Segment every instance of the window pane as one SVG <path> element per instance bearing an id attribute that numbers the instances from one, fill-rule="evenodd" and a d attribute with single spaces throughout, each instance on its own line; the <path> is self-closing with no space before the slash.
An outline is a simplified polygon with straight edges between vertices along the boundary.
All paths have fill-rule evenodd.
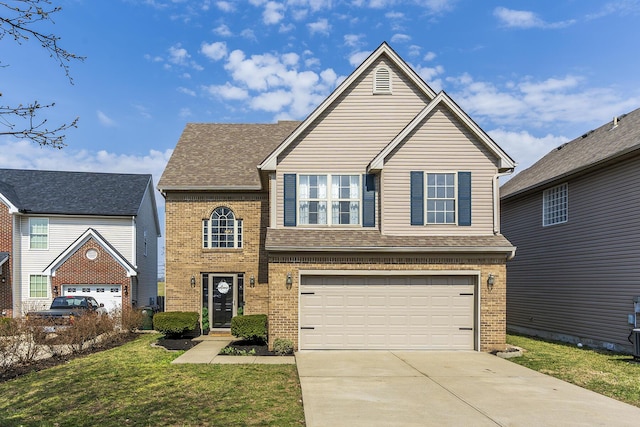
<path id="1" fill-rule="evenodd" d="M 30 275 L 30 289 L 29 293 L 31 298 L 42 298 L 48 296 L 47 288 L 48 280 L 47 276 L 39 275 Z"/>
<path id="2" fill-rule="evenodd" d="M 29 220 L 30 228 L 30 248 L 35 249 L 47 249 L 48 245 L 48 227 L 49 223 L 47 218 L 32 218 Z"/>
<path id="3" fill-rule="evenodd" d="M 451 173 L 429 173 L 427 176 L 427 223 L 438 224 L 455 224 L 455 199 L 456 195 L 455 186 L 455 174 Z"/>

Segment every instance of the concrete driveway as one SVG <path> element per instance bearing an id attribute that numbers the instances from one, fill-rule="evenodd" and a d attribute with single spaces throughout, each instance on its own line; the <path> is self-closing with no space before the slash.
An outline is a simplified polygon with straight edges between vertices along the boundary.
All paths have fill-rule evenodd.
<path id="1" fill-rule="evenodd" d="M 341 351 L 302 351 L 295 354 L 301 383 L 307 427 L 328 426 L 599 426 L 638 426 L 640 422 L 640 409 L 542 374 L 486 353 L 471 352 Z"/>

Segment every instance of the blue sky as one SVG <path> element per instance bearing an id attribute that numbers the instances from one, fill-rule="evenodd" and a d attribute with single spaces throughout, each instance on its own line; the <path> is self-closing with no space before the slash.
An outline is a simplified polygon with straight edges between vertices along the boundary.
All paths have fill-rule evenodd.
<path id="1" fill-rule="evenodd" d="M 449 0 L 285 0 L 281 1 L 187 0 L 53 0 L 64 10 L 53 15 L 55 23 L 38 26 L 44 32 L 58 34 L 62 47 L 87 59 L 71 64 L 72 86 L 56 63 L 33 41 L 17 45 L 11 38 L 0 39 L 0 105 L 32 102 L 57 102 L 44 116 L 54 125 L 80 118 L 78 128 L 67 131 L 66 148 L 59 150 L 40 148 L 32 143 L 0 136 L 0 167 L 153 173 L 156 184 L 186 122 L 273 122 L 279 119 L 302 119 L 373 50 L 386 40 L 436 91 L 445 90 L 524 169 L 553 148 L 640 106 L 639 0 L 541 0 L 537 1 Z"/>

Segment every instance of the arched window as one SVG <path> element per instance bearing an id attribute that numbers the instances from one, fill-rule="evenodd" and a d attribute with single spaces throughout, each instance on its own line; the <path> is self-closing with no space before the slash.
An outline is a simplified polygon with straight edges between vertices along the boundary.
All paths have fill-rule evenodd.
<path id="1" fill-rule="evenodd" d="M 213 212 L 210 218 L 203 220 L 203 248 L 242 248 L 242 220 L 236 219 L 233 211 L 226 207 L 218 207 Z"/>

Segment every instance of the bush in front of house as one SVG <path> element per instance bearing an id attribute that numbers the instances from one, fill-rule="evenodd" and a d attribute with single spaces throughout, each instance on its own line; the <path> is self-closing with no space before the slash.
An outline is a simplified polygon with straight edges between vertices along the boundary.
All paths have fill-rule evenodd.
<path id="1" fill-rule="evenodd" d="M 254 315 L 244 315 L 233 317 L 231 321 L 231 334 L 236 337 L 242 338 L 249 341 L 265 343 L 267 339 L 267 314 L 256 314 Z"/>
<path id="2" fill-rule="evenodd" d="M 293 344 L 291 340 L 280 338 L 275 338 L 273 345 L 273 351 L 278 355 L 288 355 L 293 354 Z"/>
<path id="3" fill-rule="evenodd" d="M 196 312 L 163 312 L 159 313 L 156 313 L 153 318 L 153 324 L 154 330 L 162 333 L 168 337 L 179 337 L 187 334 L 191 334 L 197 332 L 199 321 L 199 314 Z"/>

